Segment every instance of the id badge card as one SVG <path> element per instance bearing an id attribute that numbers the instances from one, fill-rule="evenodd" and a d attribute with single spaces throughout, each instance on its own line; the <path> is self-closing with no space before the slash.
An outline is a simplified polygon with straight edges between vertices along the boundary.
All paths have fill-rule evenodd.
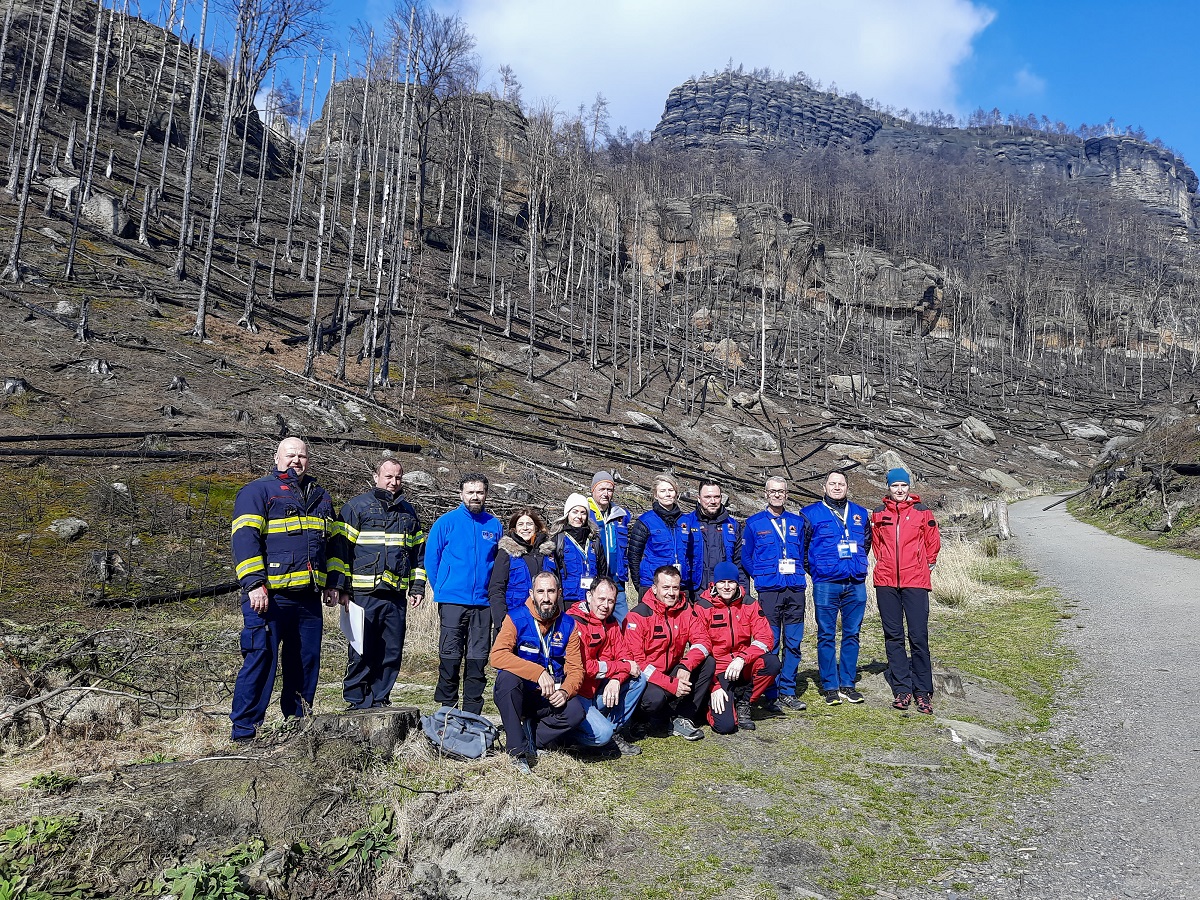
<path id="1" fill-rule="evenodd" d="M 796 573 L 796 563 L 795 559 L 786 558 L 778 560 L 778 573 L 782 575 L 791 575 Z"/>
<path id="2" fill-rule="evenodd" d="M 589 590 L 592 586 L 594 579 L 591 577 L 580 577 L 580 586 L 582 590 Z"/>
<path id="3" fill-rule="evenodd" d="M 837 548 L 839 559 L 847 559 L 852 557 L 856 549 L 856 545 L 853 542 L 845 541 L 844 540 L 838 543 Z"/>

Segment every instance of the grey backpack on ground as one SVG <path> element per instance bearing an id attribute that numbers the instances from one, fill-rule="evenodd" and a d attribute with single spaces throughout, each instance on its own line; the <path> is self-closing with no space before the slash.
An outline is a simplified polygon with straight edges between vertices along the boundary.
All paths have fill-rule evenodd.
<path id="1" fill-rule="evenodd" d="M 500 729 L 488 718 L 452 707 L 443 706 L 432 714 L 421 718 L 422 731 L 440 754 L 463 760 L 480 759 L 493 749 L 500 735 Z"/>

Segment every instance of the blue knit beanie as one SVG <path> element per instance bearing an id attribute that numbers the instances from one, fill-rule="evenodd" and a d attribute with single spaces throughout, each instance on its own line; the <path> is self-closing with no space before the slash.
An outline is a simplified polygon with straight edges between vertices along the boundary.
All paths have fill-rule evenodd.
<path id="1" fill-rule="evenodd" d="M 897 467 L 888 471 L 886 479 L 888 488 L 895 483 L 902 482 L 906 484 L 912 484 L 911 475 L 903 467 Z"/>
<path id="2" fill-rule="evenodd" d="M 713 576 L 713 582 L 728 581 L 738 582 L 740 580 L 739 575 L 739 571 L 734 563 L 727 561 L 723 561 L 715 566 Z"/>

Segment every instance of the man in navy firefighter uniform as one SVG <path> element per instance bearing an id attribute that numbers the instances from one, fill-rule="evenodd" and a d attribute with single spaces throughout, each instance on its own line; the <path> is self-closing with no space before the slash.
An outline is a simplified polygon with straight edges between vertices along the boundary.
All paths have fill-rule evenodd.
<path id="1" fill-rule="evenodd" d="M 587 708 L 577 695 L 584 680 L 584 665 L 580 635 L 575 619 L 563 612 L 557 576 L 551 572 L 541 572 L 536 576 L 526 605 L 509 611 L 490 653 L 490 664 L 498 670 L 494 690 L 494 699 L 504 727 L 507 750 L 520 770 L 527 773 L 538 749 L 548 748 L 566 737 L 584 721 Z"/>
<path id="2" fill-rule="evenodd" d="M 327 602 L 336 602 L 336 591 L 327 590 L 326 540 L 334 510 L 329 494 L 308 475 L 308 450 L 303 440 L 287 437 L 276 449 L 273 472 L 244 486 L 235 498 L 231 543 L 236 575 L 241 585 L 244 627 L 239 638 L 244 661 L 236 679 L 232 707 L 232 740 L 250 741 L 264 720 L 274 684 L 277 663 L 282 663 L 281 709 L 284 717 L 303 716 L 312 706 L 318 681 L 323 624 L 321 602 L 323 592 Z"/>
<path id="3" fill-rule="evenodd" d="M 383 458 L 374 469 L 374 488 L 347 501 L 339 512 L 339 526 L 330 546 L 329 585 L 338 590 L 341 603 L 353 602 L 364 610 L 363 650 L 361 654 L 350 645 L 342 695 L 350 708 L 361 709 L 388 705 L 400 668 L 406 629 L 407 603 L 418 606 L 426 593 L 423 563 L 425 537 L 416 513 L 403 494 L 403 467 L 396 459 Z"/>
<path id="4" fill-rule="evenodd" d="M 808 543 L 809 524 L 801 513 L 788 513 L 785 509 L 788 493 L 786 480 L 777 476 L 766 481 L 767 508 L 747 519 L 744 530 L 742 554 L 743 568 L 753 581 L 760 606 L 772 628 L 777 647 L 782 648 L 782 667 L 777 680 L 778 702 L 790 710 L 805 710 L 807 705 L 795 695 L 797 672 L 801 658 L 801 645 L 804 633 L 806 584 L 804 550 Z"/>
<path id="5" fill-rule="evenodd" d="M 844 699 L 852 703 L 862 703 L 864 698 L 856 689 L 859 636 L 867 601 L 865 582 L 872 534 L 868 510 L 848 500 L 848 484 L 844 473 L 836 470 L 826 474 L 823 499 L 801 509 L 812 529 L 807 551 L 807 569 L 813 581 L 813 600 L 817 631 L 817 658 L 823 696 L 826 705 L 837 705 Z M 841 619 L 840 661 L 836 636 L 839 615 Z"/>

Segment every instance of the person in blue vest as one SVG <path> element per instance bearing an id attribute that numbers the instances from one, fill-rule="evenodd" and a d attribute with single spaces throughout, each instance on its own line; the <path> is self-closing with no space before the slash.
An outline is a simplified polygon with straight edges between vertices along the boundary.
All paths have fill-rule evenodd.
<path id="1" fill-rule="evenodd" d="M 625 587 L 629 571 L 627 557 L 631 516 L 630 511 L 614 503 L 615 479 L 609 471 L 598 471 L 593 477 L 588 505 L 591 518 L 598 526 L 609 576 L 614 580 L 618 587 L 618 591 L 613 615 L 619 623 L 623 623 L 629 608 Z"/>
<path id="2" fill-rule="evenodd" d="M 560 578 L 563 602 L 567 608 L 586 599 L 588 590 L 597 579 L 608 575 L 607 562 L 603 549 L 598 528 L 590 517 L 587 497 L 573 492 L 564 503 L 564 515 L 550 526 L 549 541 L 552 548 L 552 566 Z"/>
<path id="3" fill-rule="evenodd" d="M 747 519 L 744 530 L 742 554 L 743 568 L 753 581 L 760 606 L 772 628 L 776 646 L 782 650 L 782 665 L 777 681 L 778 703 L 787 709 L 798 711 L 806 709 L 806 704 L 796 695 L 797 673 L 801 657 L 801 646 L 804 633 L 806 589 L 804 554 L 810 526 L 803 514 L 787 512 L 788 487 L 785 478 L 773 476 L 766 483 L 767 508 Z M 764 708 L 770 709 L 769 695 L 764 701 Z"/>
<path id="4" fill-rule="evenodd" d="M 337 532 L 330 543 L 329 586 L 337 588 L 342 605 L 353 603 L 363 610 L 364 626 L 361 653 L 349 645 L 347 670 L 343 683 L 343 697 L 351 710 L 390 705 L 390 695 L 399 674 L 402 659 L 409 601 L 415 609 L 422 603 L 425 591 L 423 561 L 425 535 L 415 510 L 403 495 L 403 466 L 395 458 L 384 457 L 374 466 L 374 488 L 347 501 L 339 512 Z"/>
<path id="5" fill-rule="evenodd" d="M 859 636 L 867 601 L 865 583 L 872 532 L 869 511 L 848 500 L 848 480 L 839 469 L 826 474 L 823 499 L 801 509 L 811 528 L 806 557 L 808 572 L 813 582 L 813 600 L 817 631 L 817 652 L 819 675 L 826 705 L 838 705 L 844 699 L 851 703 L 862 703 L 864 698 L 856 689 Z M 841 620 L 840 660 L 836 638 L 839 615 Z"/>
<path id="6" fill-rule="evenodd" d="M 506 747 L 519 771 L 528 775 L 540 749 L 551 748 L 568 737 L 586 718 L 587 707 L 577 695 L 584 680 L 584 666 L 580 636 L 575 619 L 563 612 L 557 576 L 550 571 L 536 575 L 527 603 L 509 613 L 491 650 L 490 663 L 498 670 L 494 690 L 494 700 L 504 726 Z"/>
<path id="7" fill-rule="evenodd" d="M 637 598 L 641 599 L 653 584 L 655 571 L 664 565 L 673 566 L 681 574 L 681 590 L 691 590 L 691 573 L 688 565 L 691 549 L 691 533 L 677 502 L 679 494 L 677 482 L 672 475 L 664 473 L 656 476 L 653 491 L 654 498 L 651 509 L 641 514 L 630 526 L 628 558 L 630 578 L 635 586 Z"/>
<path id="8" fill-rule="evenodd" d="M 440 628 L 439 639 L 439 670 L 435 699 L 441 705 L 454 707 L 459 703 L 460 671 L 462 675 L 462 710 L 478 714 L 482 712 L 491 634 L 491 611 L 488 595 L 488 587 L 502 531 L 500 521 L 485 508 L 489 484 L 484 474 L 470 473 L 462 476 L 459 506 L 438 518 L 431 527 L 426 540 L 425 565 L 428 585 L 438 606 Z"/>
<path id="9" fill-rule="evenodd" d="M 693 599 L 713 584 L 716 566 L 722 562 L 729 562 L 738 567 L 740 584 L 748 586 L 745 574 L 741 571 L 740 560 L 743 542 L 742 527 L 726 508 L 721 484 L 713 479 L 703 478 L 699 481 L 696 508 L 683 516 L 681 521 L 687 525 L 691 539 L 688 564 L 689 568 L 689 581 L 692 587 Z"/>
<path id="10" fill-rule="evenodd" d="M 554 547 L 548 543 L 544 521 L 539 513 L 531 507 L 525 507 L 514 512 L 508 519 L 506 531 L 499 544 L 488 588 L 489 603 L 492 611 L 493 641 L 510 610 L 524 605 L 529 595 L 533 577 L 545 568 Z"/>
<path id="11" fill-rule="evenodd" d="M 308 474 L 309 456 L 305 441 L 293 437 L 282 440 L 275 451 L 273 472 L 244 486 L 235 497 L 231 535 L 231 547 L 236 576 L 240 584 L 243 621 L 240 644 L 243 661 L 234 685 L 231 716 L 233 742 L 250 742 L 264 720 L 274 686 L 277 664 L 283 673 L 279 705 L 285 718 L 303 716 L 312 708 L 319 676 L 323 620 L 321 601 L 334 606 L 339 600 L 338 590 L 328 587 L 327 541 L 334 513 L 330 495 Z"/>

